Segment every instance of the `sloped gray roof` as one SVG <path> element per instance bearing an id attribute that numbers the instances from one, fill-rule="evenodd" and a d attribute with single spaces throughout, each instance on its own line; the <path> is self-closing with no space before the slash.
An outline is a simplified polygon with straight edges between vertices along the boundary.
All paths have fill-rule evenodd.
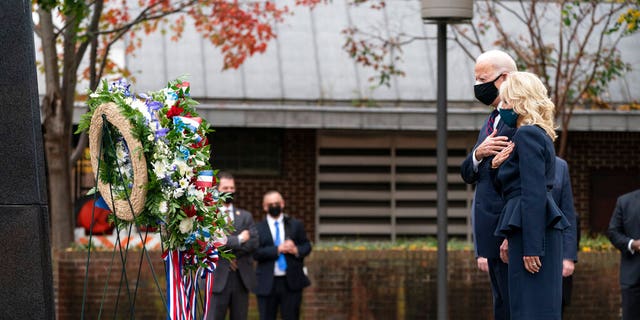
<path id="1" fill-rule="evenodd" d="M 134 71 L 138 89 L 147 90 L 163 87 L 167 80 L 185 74 L 191 74 L 192 92 L 196 97 L 215 99 L 296 100 L 339 100 L 433 101 L 436 97 L 436 30 L 434 25 L 424 24 L 420 16 L 420 0 L 389 0 L 383 10 L 372 10 L 366 5 L 356 7 L 349 5 L 346 0 L 333 0 L 312 10 L 305 7 L 295 7 L 293 0 L 277 1 L 292 8 L 294 14 L 286 17 L 285 21 L 276 25 L 277 39 L 270 43 L 265 53 L 256 55 L 246 61 L 239 69 L 222 71 L 222 59 L 218 50 L 200 36 L 188 22 L 183 38 L 176 42 L 170 41 L 169 36 L 158 33 L 148 36 L 134 56 L 125 56 L 126 66 Z M 430 38 L 426 40 L 415 41 L 404 47 L 400 66 L 407 76 L 392 78 L 392 87 L 382 87 L 372 90 L 368 79 L 376 73 L 372 69 L 358 66 L 342 48 L 345 41 L 341 31 L 351 25 L 371 33 L 390 34 L 400 32 Z M 448 41 L 448 96 L 450 101 L 473 101 L 473 60 L 464 54 L 462 49 L 454 41 Z M 628 101 L 640 99 L 640 70 L 635 70 L 612 85 L 609 94 L 612 101 Z M 640 34 L 623 41 L 619 47 L 625 60 L 633 66 L 640 66 L 640 57 L 637 53 Z M 553 25 L 548 26 L 550 35 L 555 34 Z M 513 27 L 518 28 L 519 24 L 514 23 Z M 475 55 L 474 48 L 469 48 Z"/>
<path id="2" fill-rule="evenodd" d="M 222 71 L 222 57 L 218 50 L 205 40 L 187 23 L 183 37 L 177 42 L 169 41 L 170 35 L 158 32 L 145 37 L 141 48 L 132 55 L 122 55 L 122 62 L 134 73 L 136 92 L 160 89 L 169 80 L 185 74 L 190 74 L 192 96 L 201 102 L 201 109 L 215 126 L 347 128 L 415 130 L 435 130 L 436 70 L 436 26 L 423 23 L 420 16 L 420 0 L 387 0 L 385 10 L 371 10 L 367 6 L 353 7 L 344 0 L 333 0 L 312 10 L 294 6 L 294 0 L 284 0 L 277 3 L 290 6 L 294 14 L 275 26 L 278 38 L 270 43 L 266 52 L 251 57 L 238 69 Z M 425 40 L 415 41 L 404 47 L 400 67 L 407 74 L 403 77 L 393 77 L 390 87 L 380 87 L 374 90 L 368 79 L 376 73 L 357 64 L 342 48 L 345 40 L 342 30 L 354 25 L 368 32 L 394 33 L 400 32 L 429 38 Z M 447 44 L 448 74 L 449 130 L 476 130 L 488 110 L 473 100 L 473 60 L 464 54 L 459 45 L 450 40 Z M 619 47 L 624 59 L 636 68 L 622 79 L 614 82 L 609 91 L 610 101 L 640 101 L 640 58 L 638 54 L 640 34 L 621 41 Z M 576 112 L 571 128 L 575 130 L 609 130 L 640 131 L 639 112 Z M 377 108 L 368 108 L 372 100 Z M 552 24 L 545 28 L 556 28 Z"/>

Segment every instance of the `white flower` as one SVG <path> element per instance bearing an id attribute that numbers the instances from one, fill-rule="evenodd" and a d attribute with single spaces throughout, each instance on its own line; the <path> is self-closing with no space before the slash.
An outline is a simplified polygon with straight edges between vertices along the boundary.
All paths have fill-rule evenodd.
<path id="1" fill-rule="evenodd" d="M 169 149 L 165 142 L 163 140 L 159 139 L 156 144 L 155 147 L 155 149 L 156 157 L 165 156 L 169 154 Z"/>
<path id="2" fill-rule="evenodd" d="M 200 190 L 194 185 L 189 185 L 188 189 L 187 190 L 187 194 L 190 196 L 194 196 L 198 201 L 202 202 L 204 199 L 205 194 L 204 191 Z"/>
<path id="3" fill-rule="evenodd" d="M 192 173 L 193 170 L 192 169 L 185 161 L 181 160 L 176 160 L 173 164 L 176 166 L 180 175 L 184 176 L 188 173 Z"/>
<path id="4" fill-rule="evenodd" d="M 185 189 L 189 187 L 189 181 L 190 183 L 189 179 L 184 178 L 186 179 L 181 179 L 179 180 L 179 184 L 180 188 Z"/>
<path id="5" fill-rule="evenodd" d="M 190 218 L 188 217 L 184 218 L 180 223 L 179 225 L 179 229 L 183 234 L 187 234 L 190 233 L 193 227 L 193 223 L 195 218 L 195 216 Z"/>
<path id="6" fill-rule="evenodd" d="M 149 113 L 149 109 L 146 104 L 142 101 L 138 99 L 134 99 L 130 104 L 131 107 L 141 112 L 144 117 L 146 118 L 147 122 L 150 122 L 154 120 L 154 119 L 150 112 Z M 152 125 L 151 130 L 155 129 Z"/>
<path id="7" fill-rule="evenodd" d="M 166 201 L 161 201 L 159 205 L 159 209 L 158 209 L 160 213 L 167 213 L 168 211 L 168 205 Z"/>
<path id="8" fill-rule="evenodd" d="M 167 171 L 168 166 L 166 162 L 162 161 L 155 161 L 153 164 L 154 169 L 153 169 L 158 179 L 159 180 L 160 180 L 166 177 L 168 172 Z"/>
<path id="9" fill-rule="evenodd" d="M 190 167 L 189 166 L 189 170 L 187 170 L 184 174 L 185 178 L 190 181 L 191 181 L 194 175 L 195 175 L 192 168 Z"/>
<path id="10" fill-rule="evenodd" d="M 176 198 L 180 198 L 184 193 L 184 189 L 180 188 L 176 188 L 173 192 L 173 197 Z"/>
<path id="11" fill-rule="evenodd" d="M 119 166 L 122 166 L 128 162 L 128 155 L 124 147 L 123 143 L 117 143 L 116 146 L 116 156 L 117 162 Z"/>
<path id="12" fill-rule="evenodd" d="M 150 134 L 147 136 L 147 140 L 150 141 L 154 141 L 154 139 L 155 139 L 153 134 Z"/>

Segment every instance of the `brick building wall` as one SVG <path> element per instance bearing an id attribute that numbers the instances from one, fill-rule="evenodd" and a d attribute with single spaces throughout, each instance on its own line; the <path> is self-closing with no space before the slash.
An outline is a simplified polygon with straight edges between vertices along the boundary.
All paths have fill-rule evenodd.
<path id="1" fill-rule="evenodd" d="M 315 250 L 306 260 L 312 285 L 305 289 L 302 308 L 302 318 L 306 320 L 397 319 L 437 319 L 437 252 L 421 250 L 353 251 Z M 574 279 L 573 296 L 570 306 L 566 309 L 564 319 L 597 320 L 620 319 L 620 300 L 618 276 L 619 255 L 617 251 L 603 252 L 581 252 Z M 449 251 L 448 258 L 449 314 L 451 319 L 461 320 L 470 319 L 477 320 L 492 319 L 492 305 L 488 276 L 477 269 L 472 251 Z M 129 318 L 129 297 L 123 287 L 118 296 L 118 286 L 121 278 L 119 255 L 112 261 L 112 252 L 93 252 L 91 259 L 85 308 L 85 319 L 96 319 L 102 307 L 102 318 Z M 140 279 L 135 297 L 135 319 L 164 319 L 166 313 L 164 304 L 159 292 L 165 290 L 162 261 L 159 252 L 149 252 L 161 290 L 157 288 L 147 259 L 140 263 L 140 252 L 130 252 L 127 263 L 129 284 L 133 300 L 137 274 L 140 269 Z M 54 254 L 54 273 L 55 285 L 58 292 L 58 319 L 78 319 L 82 311 L 83 291 L 87 253 L 66 251 Z M 251 319 L 257 319 L 255 296 L 251 295 L 249 315 Z M 114 317 L 118 297 L 118 312 Z M 105 279 L 109 284 L 105 291 Z"/>
<path id="2" fill-rule="evenodd" d="M 569 165 L 576 210 L 581 218 L 581 229 L 583 233 L 591 233 L 590 221 L 598 220 L 590 215 L 600 215 L 601 224 L 607 222 L 614 208 L 616 197 L 623 193 L 640 187 L 640 132 L 569 132 L 568 145 L 566 159 Z M 593 176 L 598 173 L 605 176 L 609 174 L 622 175 L 622 180 L 612 176 L 612 181 L 605 181 L 607 185 L 592 186 Z M 591 208 L 592 203 L 602 197 L 608 197 L 602 200 L 606 203 L 597 208 Z M 605 194 L 608 190 L 611 194 Z"/>
<path id="3" fill-rule="evenodd" d="M 581 229 L 584 234 L 592 234 L 590 222 L 595 214 L 600 216 L 600 225 L 606 224 L 615 204 L 616 197 L 623 193 L 640 187 L 640 132 L 570 132 L 567 151 L 565 158 L 569 165 L 576 209 L 581 218 Z M 236 176 L 238 193 L 236 204 L 252 212 L 256 221 L 261 221 L 264 217 L 261 206 L 263 194 L 269 190 L 278 190 L 282 192 L 287 204 L 286 212 L 304 221 L 308 235 L 312 240 L 315 234 L 316 142 L 316 129 L 289 129 L 284 131 L 284 142 L 282 148 L 282 170 L 280 176 Z M 622 179 L 615 179 L 607 185 L 593 185 L 594 174 L 607 175 L 607 169 L 618 175 L 624 175 Z M 93 174 L 86 171 L 83 176 L 88 182 L 84 184 L 84 188 L 93 187 Z M 592 208 L 593 201 L 604 197 L 604 203 L 596 208 Z M 470 136 L 476 137 L 477 132 L 468 132 Z M 609 195 L 604 195 L 602 191 L 609 191 Z"/>
<path id="4" fill-rule="evenodd" d="M 267 191 L 274 190 L 281 192 L 285 200 L 285 212 L 294 217 L 303 221 L 309 238 L 313 239 L 315 232 L 315 195 L 316 173 L 316 130 L 294 129 L 284 131 L 284 143 L 282 147 L 282 176 L 247 176 L 239 175 L 235 177 L 236 183 L 236 189 L 238 194 L 236 205 L 252 212 L 256 222 L 264 220 L 264 213 L 262 209 L 262 197 Z"/>
<path id="5" fill-rule="evenodd" d="M 285 131 L 283 150 L 282 175 L 278 177 L 268 176 L 237 176 L 238 199 L 237 205 L 252 211 L 257 222 L 264 218 L 261 206 L 262 196 L 266 191 L 274 189 L 282 192 L 287 203 L 287 212 L 304 221 L 309 237 L 313 238 L 315 231 L 316 141 L 316 130 L 293 129 Z M 581 218 L 581 227 L 583 234 L 592 233 L 590 229 L 590 215 L 595 210 L 590 207 L 592 197 L 602 197 L 601 193 L 592 195 L 592 175 L 597 171 L 607 169 L 640 173 L 640 132 L 570 132 L 567 153 L 565 157 L 569 165 L 576 209 Z M 598 208 L 597 213 L 603 216 L 601 220 L 607 220 L 611 213 L 615 202 L 615 197 L 610 196 L 604 210 Z M 640 188 L 640 179 L 625 181 Z M 601 186 L 600 189 L 611 189 L 613 186 Z M 474 137 L 478 133 L 470 132 Z"/>

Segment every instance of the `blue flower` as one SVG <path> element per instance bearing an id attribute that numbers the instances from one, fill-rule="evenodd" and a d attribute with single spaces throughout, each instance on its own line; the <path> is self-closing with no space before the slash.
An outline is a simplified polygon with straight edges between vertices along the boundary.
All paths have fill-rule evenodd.
<path id="1" fill-rule="evenodd" d="M 169 130 L 168 128 L 159 128 L 155 133 L 156 139 L 166 136 Z"/>
<path id="2" fill-rule="evenodd" d="M 193 233 L 192 233 L 185 239 L 185 243 L 188 244 L 193 243 L 196 239 L 196 237 L 197 233 L 195 232 Z"/>
<path id="3" fill-rule="evenodd" d="M 183 159 L 186 160 L 187 160 L 190 155 L 189 149 L 183 146 L 179 146 L 179 152 L 183 154 Z"/>
<path id="4" fill-rule="evenodd" d="M 147 100 L 146 104 L 151 110 L 156 111 L 162 108 L 163 106 L 164 105 L 160 102 L 152 100 Z"/>
<path id="5" fill-rule="evenodd" d="M 109 91 L 112 92 L 118 91 L 122 92 L 125 97 L 129 97 L 133 95 L 131 94 L 130 90 L 130 86 L 131 86 L 127 81 L 126 79 L 122 78 L 117 81 L 112 82 L 109 86 Z"/>

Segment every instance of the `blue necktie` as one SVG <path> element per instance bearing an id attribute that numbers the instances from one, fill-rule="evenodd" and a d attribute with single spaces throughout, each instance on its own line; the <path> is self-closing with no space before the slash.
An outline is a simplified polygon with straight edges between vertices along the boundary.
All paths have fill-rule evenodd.
<path id="1" fill-rule="evenodd" d="M 278 268 L 283 271 L 287 270 L 287 265 L 284 254 L 280 252 L 277 262 Z M 275 236 L 275 246 L 279 246 L 281 244 L 280 235 L 279 225 L 278 221 L 275 221 L 275 231 L 276 229 Z"/>

